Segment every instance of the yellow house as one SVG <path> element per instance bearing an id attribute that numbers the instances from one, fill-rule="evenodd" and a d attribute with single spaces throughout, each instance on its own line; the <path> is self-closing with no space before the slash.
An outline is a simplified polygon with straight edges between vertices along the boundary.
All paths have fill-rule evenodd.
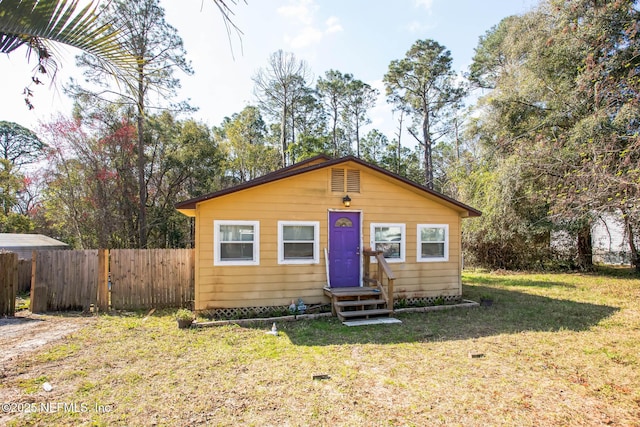
<path id="1" fill-rule="evenodd" d="M 182 213 L 195 219 L 195 309 L 227 312 L 249 310 L 260 312 L 267 308 L 286 307 L 300 299 L 307 305 L 327 303 L 331 295 L 328 290 L 357 290 L 362 287 L 368 265 L 382 264 L 394 275 L 393 298 L 409 301 L 458 300 L 461 296 L 461 222 L 463 218 L 480 216 L 480 212 L 455 200 L 352 156 L 333 160 L 321 155 L 240 185 L 179 203 L 176 207 Z M 369 248 L 378 251 L 378 257 L 370 257 Z"/>

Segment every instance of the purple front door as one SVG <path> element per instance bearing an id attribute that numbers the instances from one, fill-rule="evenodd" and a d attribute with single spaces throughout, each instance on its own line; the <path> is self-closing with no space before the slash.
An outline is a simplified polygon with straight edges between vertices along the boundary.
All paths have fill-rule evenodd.
<path id="1" fill-rule="evenodd" d="M 329 265 L 330 287 L 353 287 L 360 286 L 360 213 L 356 212 L 329 212 Z"/>

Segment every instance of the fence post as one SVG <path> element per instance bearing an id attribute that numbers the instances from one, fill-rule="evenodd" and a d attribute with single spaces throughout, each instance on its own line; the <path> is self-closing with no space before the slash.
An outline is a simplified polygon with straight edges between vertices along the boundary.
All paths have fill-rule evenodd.
<path id="1" fill-rule="evenodd" d="M 16 253 L 1 253 L 0 258 L 0 316 L 14 316 L 15 312 L 15 301 L 18 278 L 18 272 L 17 267 L 18 261 L 18 257 Z"/>
<path id="2" fill-rule="evenodd" d="M 109 280 L 109 249 L 100 249 L 98 252 L 98 279 L 97 300 L 98 310 L 101 312 L 105 312 L 109 310 L 109 286 L 108 288 Z"/>
<path id="3" fill-rule="evenodd" d="M 42 313 L 47 311 L 47 287 L 46 282 L 37 279 L 37 251 L 32 251 L 32 275 L 30 299 L 30 308 L 32 313 Z"/>

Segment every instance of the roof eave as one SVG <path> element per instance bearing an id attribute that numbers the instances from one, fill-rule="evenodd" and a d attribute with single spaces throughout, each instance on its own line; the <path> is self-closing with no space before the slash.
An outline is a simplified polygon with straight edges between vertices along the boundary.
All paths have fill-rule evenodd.
<path id="1" fill-rule="evenodd" d="M 196 217 L 196 213 L 195 204 L 194 204 L 193 208 L 183 208 L 177 209 L 179 212 L 188 217 Z"/>
<path id="2" fill-rule="evenodd" d="M 198 203 L 260 185 L 318 169 L 324 168 L 351 161 L 362 166 L 367 167 L 382 174 L 395 179 L 417 189 L 433 196 L 455 207 L 463 213 L 462 217 L 477 217 L 481 216 L 481 212 L 454 199 L 412 181 L 378 166 L 368 163 L 354 156 L 348 156 L 335 159 L 330 159 L 324 162 L 304 167 L 299 167 L 295 168 L 289 167 L 232 187 L 185 201 L 175 205 L 176 209 L 188 216 L 195 216 L 195 210 Z M 306 161 L 307 162 L 322 156 L 317 156 Z"/>

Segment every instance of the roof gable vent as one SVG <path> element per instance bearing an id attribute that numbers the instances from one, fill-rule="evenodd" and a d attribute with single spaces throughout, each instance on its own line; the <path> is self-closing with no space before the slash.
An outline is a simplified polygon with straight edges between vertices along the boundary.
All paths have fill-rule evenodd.
<path id="1" fill-rule="evenodd" d="M 347 169 L 347 192 L 352 193 L 360 193 L 360 170 L 354 169 Z"/>
<path id="2" fill-rule="evenodd" d="M 356 169 L 351 169 L 331 168 L 331 191 L 343 193 L 346 188 L 346 192 L 355 193 L 360 193 L 360 170 Z"/>
<path id="3" fill-rule="evenodd" d="M 345 171 L 344 169 L 332 168 L 331 171 L 331 192 L 344 192 L 344 179 Z"/>

